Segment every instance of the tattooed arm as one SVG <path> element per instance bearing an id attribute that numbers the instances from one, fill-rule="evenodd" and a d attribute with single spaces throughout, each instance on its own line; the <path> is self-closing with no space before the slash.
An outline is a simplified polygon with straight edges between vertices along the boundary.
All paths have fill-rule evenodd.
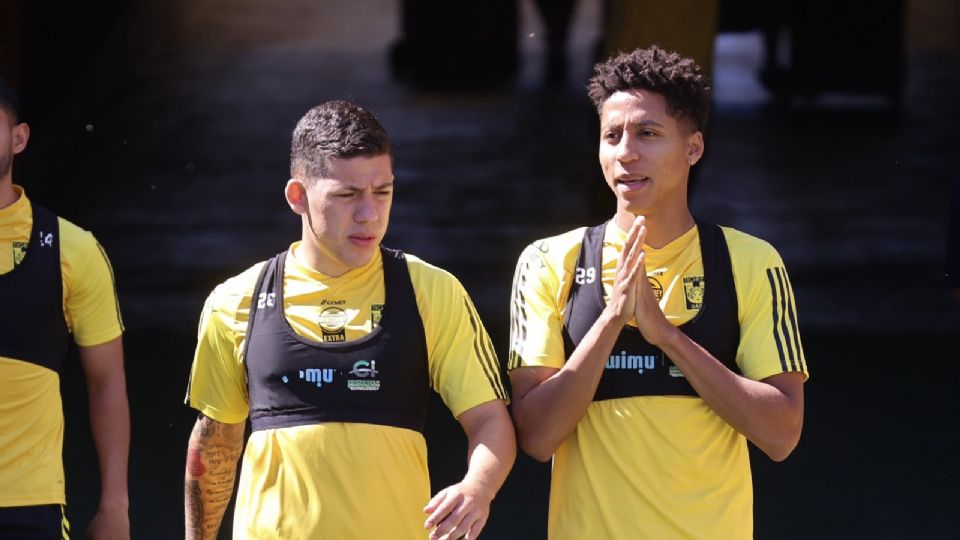
<path id="1" fill-rule="evenodd" d="M 188 443 L 185 483 L 185 540 L 203 540 L 216 538 L 224 512 L 231 498 L 235 479 L 237 464 L 242 448 L 245 423 L 233 424 L 220 423 L 199 413 Z"/>

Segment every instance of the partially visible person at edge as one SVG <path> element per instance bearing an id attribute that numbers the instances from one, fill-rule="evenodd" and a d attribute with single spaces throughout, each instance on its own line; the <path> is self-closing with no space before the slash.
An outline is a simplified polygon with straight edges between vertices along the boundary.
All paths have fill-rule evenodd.
<path id="1" fill-rule="evenodd" d="M 732 228 L 715 225 L 692 216 L 687 199 L 688 175 L 704 152 L 702 130 L 708 113 L 709 87 L 694 61 L 654 46 L 621 54 L 597 65 L 587 88 L 600 116 L 599 159 L 603 175 L 618 204 L 610 221 L 534 242 L 521 254 L 515 273 L 511 311 L 511 341 L 508 363 L 512 386 L 512 411 L 521 448 L 539 461 L 553 460 L 547 536 L 552 540 L 575 539 L 752 538 L 753 502 L 747 439 L 775 461 L 785 460 L 799 442 L 803 417 L 803 385 L 808 373 L 798 330 L 794 298 L 781 256 L 768 243 Z"/>
<path id="2" fill-rule="evenodd" d="M 380 246 L 388 225 L 394 192 L 391 148 L 386 131 L 372 113 L 347 101 L 330 101 L 308 111 L 293 131 L 290 178 L 283 193 L 291 210 L 302 218 L 301 237 L 290 248 L 217 286 L 205 303 L 186 402 L 200 413 L 188 445 L 186 475 L 186 538 L 214 538 L 231 494 L 247 418 L 253 428 L 244 452 L 233 524 L 233 538 L 441 539 L 478 538 L 488 518 L 492 500 L 506 478 L 515 458 L 515 439 L 493 346 L 465 289 L 454 276 L 414 256 Z M 423 425 L 430 389 L 438 392 L 467 435 L 467 471 L 462 480 L 431 497 Z"/>
<path id="3" fill-rule="evenodd" d="M 13 158 L 28 146 L 30 126 L 20 121 L 19 101 L 12 88 L 0 78 L 0 287 L 2 332 L 0 342 L 0 539 L 69 538 L 69 523 L 66 517 L 65 475 L 62 457 L 64 421 L 60 390 L 60 375 L 71 337 L 76 343 L 88 390 L 90 423 L 100 465 L 100 498 L 98 510 L 87 528 L 87 536 L 96 539 L 129 539 L 127 471 L 130 431 L 121 338 L 123 330 L 112 273 L 106 254 L 92 234 L 30 201 L 23 188 L 13 183 L 12 172 Z"/>

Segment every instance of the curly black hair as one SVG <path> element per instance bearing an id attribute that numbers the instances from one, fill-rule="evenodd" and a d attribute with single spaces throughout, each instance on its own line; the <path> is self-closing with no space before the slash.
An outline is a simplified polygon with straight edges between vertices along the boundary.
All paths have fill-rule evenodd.
<path id="1" fill-rule="evenodd" d="M 379 121 L 372 113 L 356 104 L 342 100 L 333 100 L 312 108 L 300 119 L 293 133 L 291 148 L 291 177 L 297 177 L 307 181 L 325 177 L 329 174 L 329 158 L 371 157 L 384 154 L 392 155 L 391 145 L 385 129 Z"/>
<path id="2" fill-rule="evenodd" d="M 666 100 L 668 112 L 676 119 L 689 121 L 696 130 L 703 130 L 709 113 L 710 91 L 708 80 L 694 60 L 654 45 L 619 54 L 594 66 L 594 74 L 587 86 L 588 94 L 599 112 L 608 98 L 616 92 L 634 89 L 645 90 L 663 95 Z"/>

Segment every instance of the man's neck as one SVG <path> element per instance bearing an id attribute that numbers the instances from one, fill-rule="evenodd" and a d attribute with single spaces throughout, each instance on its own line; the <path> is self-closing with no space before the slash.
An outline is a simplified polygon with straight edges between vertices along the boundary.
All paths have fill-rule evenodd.
<path id="1" fill-rule="evenodd" d="M 696 224 L 688 208 L 684 207 L 682 210 L 647 214 L 644 216 L 647 229 L 646 245 L 659 249 L 668 244 L 688 231 Z M 622 231 L 628 232 L 636 216 L 623 209 L 618 209 L 615 219 L 616 224 Z"/>
<path id="2" fill-rule="evenodd" d="M 19 198 L 19 193 L 13 188 L 12 177 L 8 176 L 0 180 L 0 209 L 6 208 L 15 203 Z"/>

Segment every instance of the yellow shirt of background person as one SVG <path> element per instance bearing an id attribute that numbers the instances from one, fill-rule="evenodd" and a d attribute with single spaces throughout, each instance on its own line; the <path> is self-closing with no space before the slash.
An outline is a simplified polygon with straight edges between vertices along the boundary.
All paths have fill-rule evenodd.
<path id="1" fill-rule="evenodd" d="M 235 513 L 254 517 L 248 529 L 242 520 L 235 520 L 234 537 L 243 538 L 266 534 L 279 538 L 380 538 L 424 536 L 424 514 L 417 508 L 407 514 L 392 512 L 396 500 L 428 501 L 430 497 L 426 444 L 421 433 L 409 429 L 362 423 L 331 422 L 255 432 L 250 437 L 245 452 Z M 407 253 L 406 259 L 426 337 L 431 387 L 437 391 L 454 416 L 481 403 L 506 398 L 492 345 L 462 285 L 450 274 Z M 263 262 L 218 286 L 208 298 L 202 316 L 188 402 L 200 412 L 220 422 L 237 423 L 247 419 L 248 409 L 243 351 L 252 293 Z M 321 313 L 332 305 L 343 311 L 347 342 L 366 336 L 375 328 L 385 300 L 382 257 L 379 253 L 366 265 L 334 278 L 317 273 L 292 256 L 299 242 L 288 251 L 284 282 L 284 313 L 295 333 L 317 342 L 322 342 Z M 363 467 L 345 468 L 343 463 L 363 463 Z M 358 508 L 368 509 L 371 515 L 357 514 Z"/>
<path id="2" fill-rule="evenodd" d="M 0 357 L 0 379 L 3 389 L 0 395 L 0 506 L 22 506 L 46 504 L 65 504 L 64 475 L 62 456 L 64 422 L 61 403 L 59 374 L 47 368 L 13 358 Z M 76 343 L 81 346 L 94 346 L 116 339 L 123 332 L 112 273 L 107 257 L 93 235 L 63 218 L 59 218 L 60 254 L 65 319 Z M 0 210 L 0 274 L 9 273 L 23 258 L 29 241 L 33 223 L 33 214 L 30 202 L 21 186 L 13 186 L 19 197 L 13 204 Z M 3 309 L 16 309 L 15 305 Z"/>

